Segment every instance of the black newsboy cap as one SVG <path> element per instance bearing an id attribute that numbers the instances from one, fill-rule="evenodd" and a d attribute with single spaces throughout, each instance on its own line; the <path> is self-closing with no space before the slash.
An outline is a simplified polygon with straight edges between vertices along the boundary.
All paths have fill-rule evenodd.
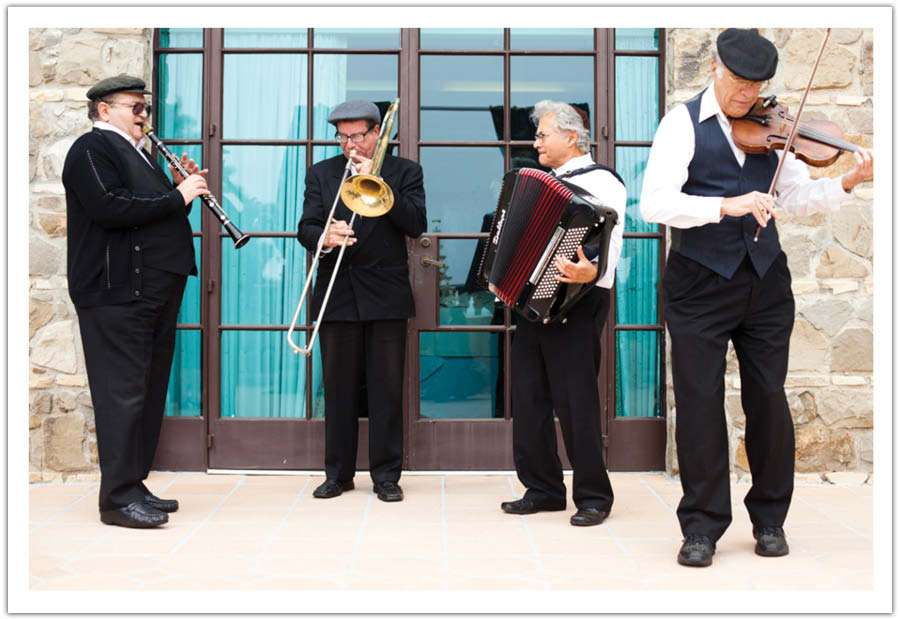
<path id="1" fill-rule="evenodd" d="M 145 82 L 140 78 L 129 76 L 118 76 L 107 78 L 99 82 L 87 91 L 87 99 L 100 99 L 108 95 L 115 93 L 122 92 L 144 94 L 152 94 L 146 88 Z"/>
<path id="2" fill-rule="evenodd" d="M 777 67 L 778 53 L 773 43 L 759 34 L 757 29 L 746 29 L 728 28 L 717 37 L 717 50 L 720 58 L 730 71 L 741 78 L 753 81 L 764 81 L 773 77 Z"/>

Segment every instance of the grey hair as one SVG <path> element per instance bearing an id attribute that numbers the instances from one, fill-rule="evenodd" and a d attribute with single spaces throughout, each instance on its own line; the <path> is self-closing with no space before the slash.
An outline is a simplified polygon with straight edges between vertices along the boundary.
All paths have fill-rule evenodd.
<path id="1" fill-rule="evenodd" d="M 543 116 L 554 115 L 556 128 L 561 131 L 576 131 L 576 146 L 583 153 L 589 152 L 590 146 L 590 132 L 579 113 L 570 105 L 561 101 L 543 100 L 536 103 L 530 116 L 531 121 L 537 126 Z"/>

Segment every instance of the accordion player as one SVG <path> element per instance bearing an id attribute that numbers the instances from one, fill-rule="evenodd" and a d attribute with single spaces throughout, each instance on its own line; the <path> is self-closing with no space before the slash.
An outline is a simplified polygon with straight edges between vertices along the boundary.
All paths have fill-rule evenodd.
<path id="1" fill-rule="evenodd" d="M 608 248 L 612 232 L 618 220 L 618 213 L 612 208 L 604 205 L 594 196 L 580 187 L 534 168 L 521 168 L 509 171 L 504 176 L 497 207 L 482 255 L 478 275 L 479 284 L 494 294 L 512 309 L 528 320 L 549 323 L 563 320 L 567 311 L 592 288 L 606 269 Z M 559 272 L 554 263 L 557 256 L 573 259 L 579 246 L 583 246 L 586 256 L 598 258 L 597 276 L 593 281 L 582 284 L 565 284 L 555 279 Z"/>

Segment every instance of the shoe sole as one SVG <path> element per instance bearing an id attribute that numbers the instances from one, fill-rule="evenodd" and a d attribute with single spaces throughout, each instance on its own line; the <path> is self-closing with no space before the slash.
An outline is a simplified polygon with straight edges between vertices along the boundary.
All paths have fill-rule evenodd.
<path id="1" fill-rule="evenodd" d="M 677 558 L 677 562 L 681 565 L 691 567 L 709 567 L 712 563 L 712 558 L 709 559 L 709 561 L 699 562 L 683 560 L 680 556 Z"/>
<path id="2" fill-rule="evenodd" d="M 101 516 L 101 522 L 104 524 L 114 526 L 121 526 L 127 528 L 135 528 L 144 529 L 155 528 L 167 523 L 168 519 L 165 520 L 158 523 L 145 523 L 133 522 L 125 523 L 108 520 Z"/>
<path id="3" fill-rule="evenodd" d="M 540 512 L 547 512 L 564 511 L 567 507 L 553 508 L 539 508 L 532 510 L 525 511 L 521 510 L 509 510 L 502 507 L 501 506 L 501 510 L 505 513 L 516 515 L 525 515 L 532 514 Z"/>
<path id="4" fill-rule="evenodd" d="M 603 524 L 604 520 L 597 521 L 593 522 L 588 522 L 574 521 L 570 520 L 570 524 L 573 526 L 586 527 L 591 526 L 595 526 Z"/>
<path id="5" fill-rule="evenodd" d="M 776 551 L 772 552 L 763 550 L 762 551 L 758 545 L 755 549 L 755 554 L 766 557 L 776 557 L 785 556 L 789 554 L 789 549 L 785 549 L 784 551 Z"/>

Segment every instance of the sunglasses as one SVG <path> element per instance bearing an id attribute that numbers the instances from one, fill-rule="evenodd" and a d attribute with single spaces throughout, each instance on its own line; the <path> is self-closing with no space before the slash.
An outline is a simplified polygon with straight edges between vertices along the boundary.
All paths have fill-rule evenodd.
<path id="1" fill-rule="evenodd" d="M 148 117 L 151 115 L 152 109 L 152 105 L 144 103 L 139 101 L 132 104 L 119 102 L 105 102 L 109 105 L 113 105 L 130 106 L 132 112 L 136 117 L 145 111 Z"/>

